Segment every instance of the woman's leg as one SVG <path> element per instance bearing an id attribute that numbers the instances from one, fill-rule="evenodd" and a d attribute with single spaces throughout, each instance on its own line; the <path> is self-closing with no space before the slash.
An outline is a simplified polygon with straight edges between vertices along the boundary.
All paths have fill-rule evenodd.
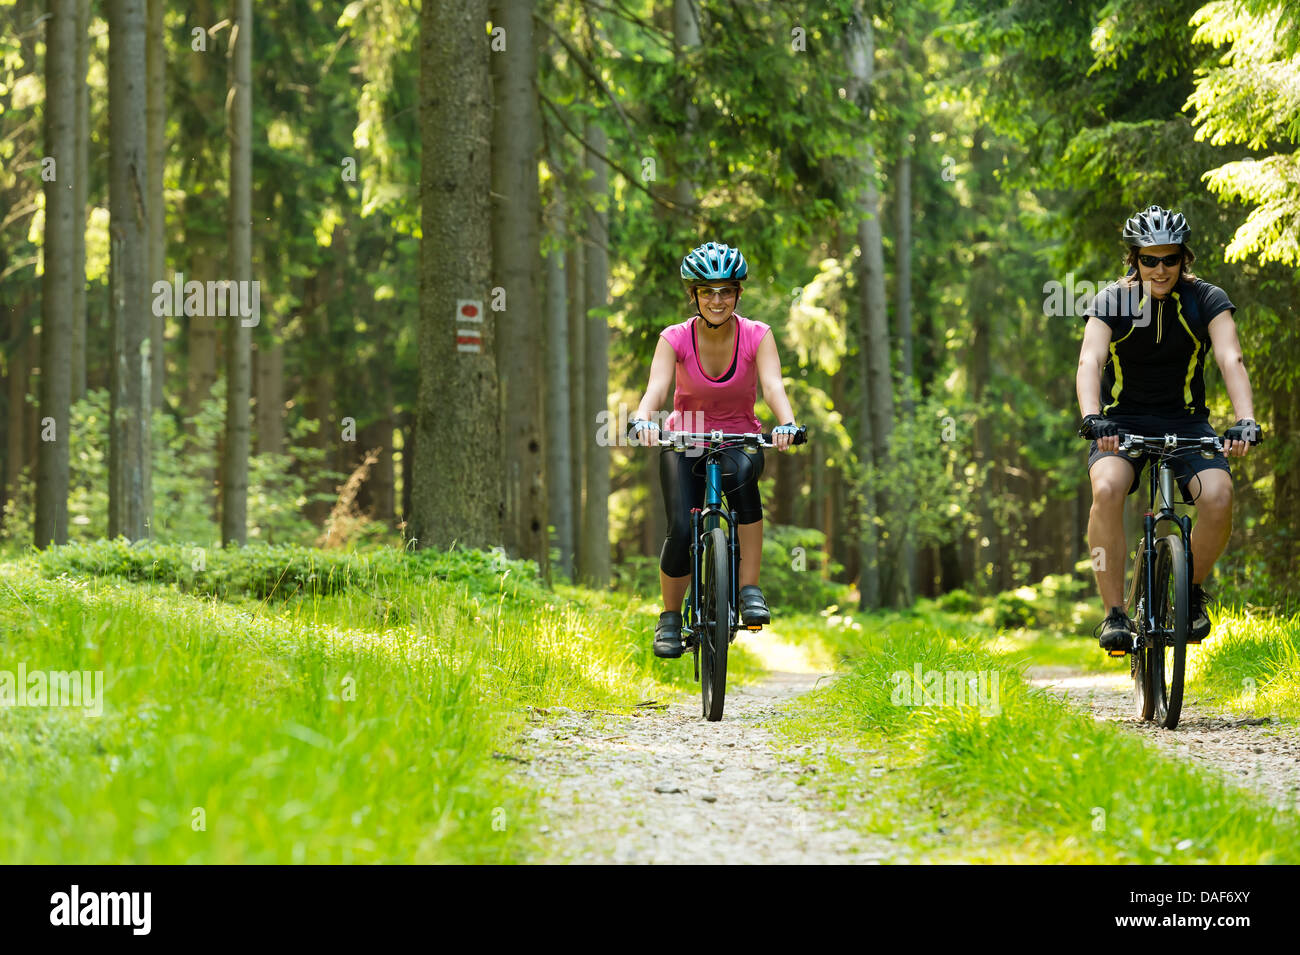
<path id="1" fill-rule="evenodd" d="M 665 612 L 681 612 L 684 597 L 691 581 L 690 552 L 690 511 L 694 498 L 696 481 L 691 472 L 691 465 L 696 459 L 688 459 L 684 453 L 666 449 L 661 452 L 660 473 L 668 525 L 668 533 L 661 552 L 660 572 L 661 590 Z M 702 486 L 703 478 L 697 482 Z"/>
<path id="2" fill-rule="evenodd" d="M 731 454 L 734 464 L 729 475 L 724 480 L 728 505 L 735 512 L 737 521 L 737 535 L 740 551 L 739 575 L 738 587 L 758 585 L 760 576 L 763 534 L 762 504 L 757 482 L 763 472 L 764 462 L 763 452 L 759 450 L 752 454 L 735 450 Z"/>
<path id="3" fill-rule="evenodd" d="M 761 520 L 748 524 L 738 524 L 738 537 L 740 550 L 739 587 L 759 584 L 759 580 L 762 551 L 763 529 L 763 521 Z"/>

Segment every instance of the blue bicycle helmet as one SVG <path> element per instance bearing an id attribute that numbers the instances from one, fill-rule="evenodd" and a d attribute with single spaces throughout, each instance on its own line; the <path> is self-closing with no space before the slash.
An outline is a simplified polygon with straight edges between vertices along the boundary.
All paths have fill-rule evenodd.
<path id="1" fill-rule="evenodd" d="M 683 258 L 680 273 L 682 281 L 688 291 L 693 285 L 722 280 L 741 281 L 747 278 L 748 270 L 746 261 L 739 249 L 711 241 L 694 249 Z"/>

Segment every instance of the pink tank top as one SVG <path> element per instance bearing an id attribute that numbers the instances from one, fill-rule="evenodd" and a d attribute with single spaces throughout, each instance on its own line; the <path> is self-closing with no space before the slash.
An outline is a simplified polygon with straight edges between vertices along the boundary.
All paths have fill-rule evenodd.
<path id="1" fill-rule="evenodd" d="M 747 433 L 761 430 L 761 425 L 754 412 L 758 380 L 756 357 L 760 342 L 770 329 L 769 325 L 734 314 L 736 329 L 732 361 L 721 379 L 710 378 L 701 367 L 697 352 L 694 325 L 698 315 L 664 330 L 661 335 L 673 348 L 676 355 L 676 381 L 672 412 L 666 424 L 668 430 L 706 431 L 715 429 L 733 433 Z"/>

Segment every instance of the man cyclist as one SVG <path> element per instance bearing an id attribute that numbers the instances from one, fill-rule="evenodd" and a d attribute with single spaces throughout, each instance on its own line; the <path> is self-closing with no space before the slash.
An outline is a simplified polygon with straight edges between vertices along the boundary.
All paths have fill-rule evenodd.
<path id="1" fill-rule="evenodd" d="M 1123 505 L 1126 495 L 1137 489 L 1149 456 L 1136 459 L 1118 455 L 1119 431 L 1149 435 L 1214 436 L 1205 400 L 1203 370 L 1206 351 L 1212 347 L 1238 421 L 1223 435 L 1228 456 L 1245 456 L 1260 432 L 1253 418 L 1253 398 L 1233 318 L 1235 308 L 1224 291 L 1189 272 L 1195 256 L 1185 243 L 1191 231 L 1183 215 L 1153 205 L 1128 220 L 1122 235 L 1129 246 L 1126 276 L 1101 291 L 1085 314 L 1086 325 L 1076 380 L 1078 401 L 1083 420 L 1078 433 L 1092 439 L 1088 461 L 1093 497 L 1088 529 L 1089 548 L 1103 559 L 1094 562 L 1103 609 L 1109 611 L 1101 624 L 1100 645 L 1107 649 L 1132 649 L 1132 625 L 1122 606 L 1126 548 L 1123 531 Z M 1191 537 L 1193 568 L 1189 640 L 1199 643 L 1211 630 L 1202 585 L 1227 542 L 1231 528 L 1232 480 L 1227 459 L 1222 453 L 1206 460 L 1196 448 L 1177 452 L 1173 468 L 1184 497 L 1197 505 L 1197 517 Z"/>
<path id="2" fill-rule="evenodd" d="M 772 443 L 783 452 L 795 436 L 794 415 L 785 392 L 777 348 L 769 326 L 735 312 L 749 268 L 740 250 L 710 241 L 689 252 L 681 262 L 680 277 L 697 314 L 662 331 L 652 362 L 648 386 L 628 431 L 642 446 L 653 446 L 660 439 L 653 417 L 663 405 L 675 376 L 673 411 L 665 424 L 669 431 L 749 433 L 763 430 L 754 410 L 758 383 L 770 408 L 786 424 L 772 429 Z M 705 483 L 699 456 L 664 448 L 660 460 L 661 483 L 669 528 L 661 553 L 661 587 L 664 609 L 657 624 L 653 649 L 657 657 L 676 658 L 684 653 L 681 607 L 691 579 L 690 508 L 703 506 Z M 741 617 L 746 626 L 770 623 L 770 612 L 758 583 L 763 539 L 762 504 L 757 483 L 765 465 L 761 449 L 726 449 L 721 489 L 737 520 Z"/>

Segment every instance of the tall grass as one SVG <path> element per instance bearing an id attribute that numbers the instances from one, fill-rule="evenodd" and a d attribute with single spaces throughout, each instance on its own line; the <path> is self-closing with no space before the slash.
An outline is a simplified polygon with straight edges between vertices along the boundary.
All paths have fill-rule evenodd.
<path id="1" fill-rule="evenodd" d="M 1027 687 L 1015 665 L 986 651 L 985 642 L 940 618 L 913 618 L 868 621 L 851 657 L 852 667 L 837 684 L 800 701 L 799 718 L 785 729 L 795 738 L 833 735 L 872 755 L 858 767 L 854 786 L 868 795 L 861 822 L 941 859 L 1129 863 L 1247 863 L 1300 861 L 1300 823 L 1254 796 L 1111 725 L 1099 723 L 1052 696 Z M 1000 684 L 996 711 L 940 700 L 928 705 L 899 705 L 896 674 L 913 672 L 918 663 L 923 671 L 997 673 Z"/>
<path id="2" fill-rule="evenodd" d="M 536 849 L 533 793 L 512 772 L 512 751 L 533 705 L 614 710 L 694 690 L 689 661 L 666 664 L 650 656 L 653 610 L 642 601 L 565 588 L 553 594 L 522 573 L 483 567 L 484 555 L 465 556 L 466 573 L 427 558 L 394 570 L 387 557 L 343 571 L 274 573 L 264 567 L 224 567 L 226 600 L 181 593 L 175 579 L 86 576 L 84 548 L 0 565 L 0 670 L 103 671 L 104 715 L 51 707 L 0 707 L 0 861 L 30 863 L 509 862 L 531 858 Z M 301 585 L 267 594 L 266 581 L 292 576 Z M 756 668 L 742 654 L 735 657 L 737 679 Z"/>

